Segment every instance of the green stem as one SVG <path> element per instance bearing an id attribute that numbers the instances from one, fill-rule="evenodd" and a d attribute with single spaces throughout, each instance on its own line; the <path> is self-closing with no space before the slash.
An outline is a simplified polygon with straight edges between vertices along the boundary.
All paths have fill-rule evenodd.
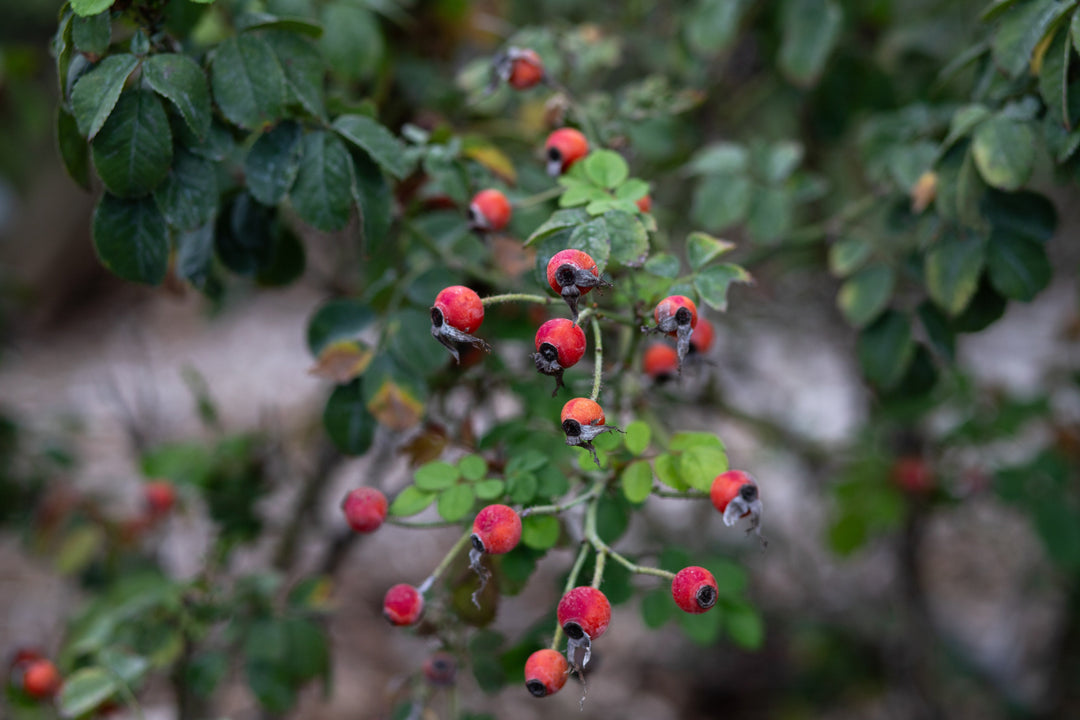
<path id="1" fill-rule="evenodd" d="M 425 581 L 418 588 L 421 594 L 425 594 L 431 588 L 441 575 L 449 566 L 462 549 L 469 543 L 472 532 L 470 527 L 458 540 L 452 547 Z"/>
<path id="2" fill-rule="evenodd" d="M 598 550 L 596 554 L 595 565 L 591 586 L 595 589 L 599 589 L 602 582 L 606 562 L 607 552 L 603 550 Z"/>
<path id="3" fill-rule="evenodd" d="M 480 299 L 483 306 L 514 302 L 528 302 L 548 305 L 556 301 L 552 298 L 534 294 L 518 293 L 508 293 L 490 296 Z"/>
<path id="4" fill-rule="evenodd" d="M 576 321 L 576 323 L 580 326 L 588 319 L 596 313 L 595 308 L 591 307 L 587 307 L 580 312 Z"/>
<path id="5" fill-rule="evenodd" d="M 632 562 L 614 550 L 598 536 L 596 519 L 598 502 L 592 502 L 586 515 L 585 528 L 585 538 L 597 552 L 597 565 L 602 568 L 604 556 L 609 556 L 634 574 L 650 575 L 665 578 L 671 581 L 675 577 L 674 573 L 654 567 L 638 565 Z M 594 574 L 594 583 L 593 587 L 597 587 L 602 576 L 602 569 L 600 574 Z"/>
<path id="6" fill-rule="evenodd" d="M 600 494 L 604 488 L 603 484 L 598 483 L 584 493 L 565 503 L 541 506 L 537 506 L 524 509 L 521 513 L 522 517 L 537 514 L 558 514 L 570 508 L 585 502 Z"/>
<path id="7" fill-rule="evenodd" d="M 564 588 L 563 595 L 569 592 L 576 586 L 577 578 L 583 566 L 589 550 L 591 546 L 588 542 L 582 542 L 577 556 L 571 570 Z M 562 628 L 557 624 L 552 643 L 550 647 L 554 650 L 558 650 L 563 634 Z"/>
<path id="8" fill-rule="evenodd" d="M 683 492 L 653 488 L 652 494 L 659 497 L 692 500 L 707 499 L 711 497 L 708 493 L 687 491 Z"/>
<path id="9" fill-rule="evenodd" d="M 596 313 L 598 318 L 614 322 L 634 328 L 638 331 L 643 323 L 640 319 L 633 316 L 610 312 L 605 310 Z"/>
<path id="10" fill-rule="evenodd" d="M 593 387 L 590 397 L 591 400 L 596 401 L 599 395 L 601 389 L 603 357 L 602 336 L 599 324 L 594 316 L 591 320 L 594 335 L 595 351 Z"/>
<path id="11" fill-rule="evenodd" d="M 564 187 L 558 185 L 549 189 L 525 198 L 516 201 L 512 204 L 518 208 L 527 208 L 542 203 L 559 196 L 565 191 Z"/>
<path id="12" fill-rule="evenodd" d="M 441 521 L 419 521 L 413 522 L 402 520 L 397 518 L 387 517 L 384 521 L 385 523 L 400 527 L 413 528 L 434 528 L 455 527 L 459 525 L 459 522 Z"/>

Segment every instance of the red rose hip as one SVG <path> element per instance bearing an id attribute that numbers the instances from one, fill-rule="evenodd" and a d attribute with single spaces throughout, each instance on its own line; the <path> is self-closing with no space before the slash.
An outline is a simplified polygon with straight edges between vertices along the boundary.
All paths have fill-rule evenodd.
<path id="1" fill-rule="evenodd" d="M 457 662 L 455 656 L 445 651 L 440 651 L 433 654 L 424 662 L 423 669 L 424 674 L 429 683 L 438 686 L 446 686 L 453 685 L 456 679 Z"/>
<path id="2" fill-rule="evenodd" d="M 724 524 L 730 527 L 743 517 L 750 517 L 750 530 L 761 536 L 760 524 L 763 507 L 759 495 L 757 483 L 750 474 L 739 470 L 730 470 L 719 475 L 714 479 L 710 492 L 710 499 L 715 508 L 722 513 Z"/>
<path id="3" fill-rule="evenodd" d="M 483 232 L 501 230 L 507 226 L 511 218 L 512 210 L 510 202 L 501 191 L 494 189 L 486 189 L 477 193 L 472 199 L 469 206 L 469 223 L 471 228 Z"/>
<path id="4" fill-rule="evenodd" d="M 712 323 L 702 316 L 699 317 L 690 339 L 690 343 L 689 354 L 705 354 L 711 348 L 714 338 L 714 329 Z"/>
<path id="5" fill-rule="evenodd" d="M 643 213 L 647 213 L 651 212 L 652 203 L 651 196 L 645 195 L 637 200 L 636 204 L 639 210 Z"/>
<path id="6" fill-rule="evenodd" d="M 670 380 L 678 373 L 678 355 L 676 349 L 665 343 L 653 343 L 646 348 L 643 357 L 643 366 L 644 372 L 655 380 L 660 382 Z"/>
<path id="7" fill-rule="evenodd" d="M 44 659 L 39 659 L 28 662 L 25 667 L 22 678 L 22 686 L 27 695 L 37 699 L 46 699 L 52 697 L 59 690 L 61 683 L 61 677 L 58 670 L 51 661 Z"/>
<path id="8" fill-rule="evenodd" d="M 434 304 L 430 310 L 432 322 L 431 334 L 449 351 L 456 362 L 460 363 L 460 357 L 457 345 L 463 343 L 489 352 L 491 348 L 485 341 L 472 335 L 482 324 L 484 316 L 483 304 L 476 292 L 465 286 L 456 285 L 445 288 L 437 295 Z"/>
<path id="9" fill-rule="evenodd" d="M 542 649 L 531 654 L 525 663 L 525 680 L 527 689 L 534 697 L 541 698 L 557 693 L 565 685 L 569 671 L 569 667 L 564 655 L 552 649 Z"/>
<path id="10" fill-rule="evenodd" d="M 168 514 L 176 502 L 176 492 L 172 483 L 167 480 L 154 480 L 146 483 L 144 487 L 145 504 L 149 515 L 156 519 Z"/>
<path id="11" fill-rule="evenodd" d="M 520 540 L 522 531 L 521 518 L 514 509 L 502 504 L 492 504 L 482 509 L 477 515 L 474 521 L 471 542 L 476 551 L 494 555 L 507 553 L 514 549 Z"/>
<path id="12" fill-rule="evenodd" d="M 403 583 L 392 586 L 387 592 L 384 598 L 383 615 L 390 623 L 396 626 L 405 626 L 415 624 L 422 614 L 424 606 L 423 596 L 415 587 Z"/>
<path id="13" fill-rule="evenodd" d="M 560 175 L 571 167 L 575 163 L 587 155 L 589 150 L 588 141 L 580 131 L 572 128 L 561 128 L 552 132 L 547 139 L 545 146 L 548 174 L 552 176 Z"/>
<path id="14" fill-rule="evenodd" d="M 598 467 L 600 463 L 592 442 L 597 436 L 605 432 L 622 431 L 615 427 L 605 425 L 605 415 L 600 405 L 589 398 L 580 397 L 569 400 L 564 406 L 561 413 L 561 424 L 566 436 L 566 444 L 573 446 L 580 446 L 590 451 Z"/>
<path id="15" fill-rule="evenodd" d="M 535 347 L 537 352 L 532 356 L 538 372 L 557 378 L 553 397 L 563 385 L 562 376 L 565 370 L 580 361 L 585 352 L 586 340 L 584 332 L 580 327 L 570 320 L 562 318 L 556 318 L 546 322 L 539 328 L 535 337 Z"/>
<path id="16" fill-rule="evenodd" d="M 715 605 L 718 595 L 718 587 L 714 576 L 706 569 L 696 566 L 690 566 L 679 571 L 675 576 L 672 582 L 672 596 L 679 608 L 688 613 L 697 614 L 703 613 Z"/>
<path id="17" fill-rule="evenodd" d="M 611 610 L 609 601 L 603 593 L 594 587 L 580 586 L 572 589 L 563 596 L 558 605 L 557 612 L 558 622 L 570 640 L 579 640 L 587 636 L 590 640 L 597 640 L 606 630 L 611 620 Z"/>
<path id="18" fill-rule="evenodd" d="M 660 301 L 654 310 L 654 317 L 657 323 L 655 328 L 642 328 L 647 331 L 664 333 L 677 338 L 678 371 L 681 373 L 682 362 L 689 350 L 690 340 L 698 321 L 696 305 L 691 299 L 681 295 L 672 295 Z"/>
<path id="19" fill-rule="evenodd" d="M 374 488 L 364 487 L 351 491 L 344 499 L 341 506 L 349 526 L 358 533 L 368 533 L 373 532 L 381 526 L 387 514 L 388 504 L 386 497 L 382 492 Z"/>
<path id="20" fill-rule="evenodd" d="M 544 80 L 545 72 L 542 60 L 533 49 L 510 47 L 506 53 L 509 64 L 509 69 L 507 81 L 512 87 L 518 90 L 524 90 L 535 86 Z"/>
<path id="21" fill-rule="evenodd" d="M 610 287 L 611 283 L 601 279 L 598 267 L 593 258 L 583 251 L 572 249 L 566 249 L 556 253 L 547 264 L 547 279 L 551 288 L 562 296 L 569 307 L 576 322 L 578 315 L 578 299 L 595 287 Z"/>

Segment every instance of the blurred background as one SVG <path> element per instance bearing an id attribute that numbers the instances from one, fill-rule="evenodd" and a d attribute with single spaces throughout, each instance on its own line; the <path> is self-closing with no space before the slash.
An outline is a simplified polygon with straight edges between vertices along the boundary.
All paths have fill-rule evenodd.
<path id="1" fill-rule="evenodd" d="M 500 718 L 609 717 L 648 718 L 1080 718 L 1080 372 L 1076 168 L 1041 150 L 1025 186 L 1049 198 L 1052 234 L 1044 246 L 1051 274 L 1030 297 L 1005 297 L 976 274 L 964 327 L 936 336 L 932 321 L 917 327 L 916 372 L 905 366 L 889 384 L 893 350 L 867 344 L 866 330 L 885 306 L 914 309 L 926 298 L 911 194 L 925 169 L 946 165 L 937 149 L 958 107 L 976 102 L 1005 105 L 974 62 L 941 72 L 967 50 L 1001 42 L 983 0 L 724 1 L 591 3 L 442 0 L 282 0 L 258 6 L 271 14 L 313 17 L 325 27 L 317 45 L 331 67 L 327 84 L 342 103 L 368 101 L 395 133 L 407 126 L 485 141 L 477 163 L 514 174 L 520 193 L 546 187 L 539 139 L 559 110 L 544 91 L 483 93 L 490 58 L 510 40 L 536 48 L 577 102 L 604 121 L 600 132 L 650 185 L 659 245 L 681 254 L 686 231 L 701 228 L 730 240 L 755 283 L 731 287 L 726 313 L 703 307 L 717 340 L 676 382 L 654 387 L 638 366 L 622 369 L 650 388 L 648 409 L 667 430 L 705 430 L 723 438 L 732 467 L 751 468 L 761 487 L 769 549 L 721 525 L 709 503 L 654 498 L 634 517 L 619 547 L 631 553 L 718 558 L 750 603 L 747 617 L 716 627 L 686 626 L 648 601 L 654 578 L 635 578 L 599 649 L 584 704 L 579 684 L 541 702 L 527 697 L 513 653 L 459 668 L 455 691 L 424 686 L 420 669 L 439 641 L 388 627 L 379 610 L 386 586 L 428 574 L 459 531 L 393 527 L 350 541 L 338 501 L 351 486 L 377 483 L 390 494 L 408 484 L 415 465 L 445 445 L 446 429 L 485 380 L 481 366 L 431 408 L 426 424 L 402 433 L 379 427 L 370 451 L 356 458 L 340 453 L 322 427 L 329 383 L 309 374 L 308 322 L 320 302 L 374 286 L 383 271 L 355 271 L 355 226 L 333 234 L 300 228 L 307 259 L 295 283 L 275 288 L 232 275 L 199 288 L 173 276 L 155 288 L 128 283 L 110 274 L 96 258 L 89 229 L 96 196 L 70 180 L 56 150 L 57 78 L 51 49 L 60 3 L 31 0 L 0 4 L 0 653 L 31 647 L 71 661 L 71 633 L 92 602 L 109 604 L 102 577 L 152 567 L 178 580 L 248 577 L 269 598 L 322 571 L 333 585 L 307 587 L 329 641 L 325 651 L 332 683 L 300 683 L 279 703 L 227 654 L 184 665 L 192 675 L 149 674 L 141 683 L 137 701 L 146 718 L 435 718 L 466 711 Z M 525 589 L 506 595 L 467 644 L 473 659 L 547 621 L 574 553 L 568 545 L 542 555 Z M 204 484 L 179 485 L 176 509 L 150 526 L 142 520 L 145 480 L 197 467 Z M 753 178 L 754 201 L 740 198 L 741 179 L 718 157 L 733 146 L 783 159 L 775 175 Z M 889 257 L 897 272 L 883 298 L 846 282 L 863 251 Z M 503 270 L 520 261 L 518 245 L 546 216 L 524 211 L 507 230 Z M 497 402 L 479 424 L 528 413 L 524 394 Z M 413 198 L 400 188 L 398 213 L 448 195 L 438 180 Z M 54 710 L 24 703 L 8 691 L 12 717 L 51 717 Z M 1067 2 L 1015 2 L 1030 24 Z M 1041 81 L 1025 69 L 1008 96 L 1015 100 Z M 189 659 L 192 649 L 168 638 L 160 657 Z M 233 538 L 227 563 L 209 561 L 223 532 Z M 104 709 L 114 717 L 137 717 L 119 698 Z M 544 292 L 530 273 L 517 272 L 524 292 Z M 521 355 L 532 330 L 502 348 Z M 792 33 L 801 17 L 813 39 Z"/>

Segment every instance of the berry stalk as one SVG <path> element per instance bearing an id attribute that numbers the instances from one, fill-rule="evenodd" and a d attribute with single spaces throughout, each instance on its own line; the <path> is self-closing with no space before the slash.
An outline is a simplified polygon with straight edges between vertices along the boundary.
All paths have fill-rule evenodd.
<path id="1" fill-rule="evenodd" d="M 590 397 L 591 400 L 596 401 L 600 393 L 602 378 L 603 350 L 602 343 L 602 335 L 600 327 L 595 317 L 591 317 L 590 320 L 594 334 L 594 343 L 595 347 L 593 387 Z"/>
<path id="2" fill-rule="evenodd" d="M 558 514 L 573 507 L 588 501 L 597 496 L 603 491 L 604 487 L 603 483 L 597 483 L 584 493 L 565 503 L 531 507 L 524 509 L 521 513 L 522 517 L 535 514 Z"/>
<path id="3" fill-rule="evenodd" d="M 423 595 L 427 593 L 441 575 L 449 566 L 457 555 L 469 544 L 473 529 L 469 528 L 466 531 L 455 543 L 429 576 L 417 589 Z"/>
<path id="4" fill-rule="evenodd" d="M 490 296 L 481 299 L 481 303 L 485 306 L 513 302 L 528 302 L 547 305 L 552 304 L 553 299 L 535 294 L 519 293 L 508 293 Z"/>
<path id="5" fill-rule="evenodd" d="M 598 503 L 594 501 L 590 506 L 586 515 L 585 530 L 586 541 L 593 547 L 597 554 L 597 567 L 600 572 L 594 574 L 593 587 L 597 587 L 602 579 L 602 570 L 605 556 L 609 556 L 634 574 L 650 575 L 671 580 L 675 577 L 675 573 L 658 568 L 636 564 L 612 549 L 608 544 L 599 537 L 597 530 L 596 516 Z"/>
<path id="6" fill-rule="evenodd" d="M 589 550 L 591 546 L 589 542 L 582 541 L 578 554 L 572 567 L 562 594 L 565 595 L 576 586 L 578 576 L 583 566 Z M 561 625 L 556 621 L 556 628 L 550 648 L 557 651 L 561 643 L 563 636 L 563 631 Z"/>

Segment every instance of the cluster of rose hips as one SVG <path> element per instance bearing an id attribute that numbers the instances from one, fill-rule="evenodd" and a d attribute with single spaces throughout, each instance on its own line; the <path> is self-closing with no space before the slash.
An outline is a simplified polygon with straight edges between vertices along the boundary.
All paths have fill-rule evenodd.
<path id="1" fill-rule="evenodd" d="M 525 665 L 525 687 L 536 697 L 548 696 L 563 688 L 571 669 L 581 675 L 591 653 L 591 644 L 605 633 L 611 620 L 610 602 L 600 590 L 604 559 L 609 556 L 640 572 L 670 579 L 672 599 L 686 613 L 704 613 L 716 604 L 719 595 L 716 580 L 707 569 L 691 565 L 675 573 L 634 565 L 595 537 L 585 537 L 577 568 L 590 544 L 597 553 L 596 572 L 592 584 L 575 586 L 576 569 L 557 607 L 558 628 L 551 647 L 532 653 Z M 536 331 L 533 359 L 538 372 L 555 378 L 554 396 L 563 385 L 563 373 L 582 359 L 587 345 L 578 301 L 593 289 L 609 287 L 592 256 L 582 250 L 567 248 L 555 253 L 546 266 L 546 278 L 551 289 L 566 302 L 572 317 L 547 320 Z M 487 579 L 483 556 L 507 554 L 520 543 L 523 515 L 532 512 L 559 512 L 577 501 L 565 505 L 525 509 L 521 513 L 504 504 L 487 505 L 476 515 L 471 528 L 451 550 L 436 570 L 419 586 L 403 583 L 392 586 L 384 596 L 383 614 L 392 625 L 404 626 L 416 624 L 424 612 L 425 596 L 451 559 L 469 544 L 470 566 L 480 575 L 482 588 Z M 692 352 L 704 353 L 712 343 L 713 328 L 699 316 L 694 302 L 683 295 L 672 295 L 661 300 L 652 311 L 656 326 L 641 329 L 675 338 L 675 346 L 657 343 L 649 347 L 644 358 L 645 371 L 656 379 L 680 373 L 685 357 Z M 490 344 L 475 335 L 484 320 L 484 301 L 469 287 L 454 285 L 439 291 L 431 308 L 432 334 L 459 363 L 461 349 L 469 346 L 490 352 Z M 761 504 L 755 480 L 746 472 L 730 470 L 715 477 L 709 497 L 728 527 L 744 516 L 750 519 L 751 530 L 760 531 Z M 600 367 L 595 370 L 593 397 L 573 397 L 563 407 L 560 419 L 567 444 L 589 450 L 600 466 L 592 441 L 602 433 L 620 430 L 607 424 L 604 412 L 598 402 Z M 493 78 L 522 90 L 548 80 L 539 57 L 533 50 L 510 48 L 493 62 Z M 377 489 L 365 487 L 351 491 L 341 504 L 348 523 L 356 532 L 369 533 L 377 529 L 387 516 L 387 498 Z M 512 205 L 501 191 L 486 188 L 475 195 L 469 205 L 469 226 L 482 233 L 501 231 L 511 221 Z M 545 144 L 547 168 L 552 176 L 564 172 L 590 151 L 585 135 L 571 127 L 553 131 Z M 638 204 L 647 213 L 652 202 L 646 195 Z M 567 637 L 566 654 L 558 652 L 562 633 Z"/>

